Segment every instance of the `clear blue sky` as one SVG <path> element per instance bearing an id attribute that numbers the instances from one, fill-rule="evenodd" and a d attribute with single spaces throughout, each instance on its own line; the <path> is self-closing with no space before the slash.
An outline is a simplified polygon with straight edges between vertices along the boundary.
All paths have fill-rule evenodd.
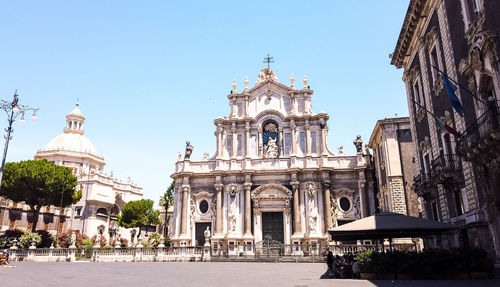
<path id="1" fill-rule="evenodd" d="M 315 112 L 324 111 L 330 114 L 329 148 L 334 151 L 342 144 L 346 153 L 354 153 L 353 140 L 359 133 L 367 143 L 377 120 L 397 115 L 405 117 L 408 113 L 401 71 L 390 65 L 389 53 L 394 50 L 409 0 L 318 1 L 99 1 L 1 1 L 0 10 L 0 98 L 10 100 L 17 87 L 21 103 L 40 108 L 37 122 L 26 121 L 23 126 L 16 122 L 7 161 L 32 159 L 37 150 L 63 131 L 66 114 L 72 110 L 77 99 L 86 118 L 85 134 L 94 144 L 99 154 L 105 157 L 107 171 L 124 180 L 129 176 L 143 188 L 145 198 L 157 200 L 169 184 L 178 152 L 184 150 L 186 140 L 190 140 L 194 148 L 192 160 L 201 159 L 203 152 L 215 153 L 214 118 L 229 114 L 227 96 L 234 78 L 242 90 L 244 77 L 248 76 L 252 85 L 255 81 L 265 55 L 269 52 L 276 60 L 272 66 L 281 82 L 289 86 L 289 75 L 294 72 L 298 86 L 304 74 L 314 92 L 312 105 Z M 2 128 L 8 124 L 1 117 Z"/>

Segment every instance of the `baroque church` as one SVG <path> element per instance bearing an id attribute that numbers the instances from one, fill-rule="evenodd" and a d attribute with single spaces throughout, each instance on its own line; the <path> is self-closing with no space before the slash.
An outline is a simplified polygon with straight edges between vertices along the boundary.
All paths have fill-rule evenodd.
<path id="1" fill-rule="evenodd" d="M 112 240 L 119 238 L 125 238 L 130 243 L 134 243 L 135 238 L 138 234 L 137 230 L 122 228 L 117 225 L 117 217 L 125 203 L 129 201 L 142 199 L 142 188 L 131 182 L 130 176 L 126 183 L 115 178 L 112 171 L 108 174 L 104 172 L 105 161 L 103 157 L 98 154 L 94 145 L 84 134 L 84 124 L 85 118 L 77 105 L 66 117 L 66 125 L 63 133 L 57 136 L 48 143 L 46 147 L 37 151 L 35 159 L 46 159 L 56 164 L 71 168 L 78 181 L 77 189 L 82 190 L 82 199 L 63 212 L 66 216 L 62 218 L 66 223 L 64 229 L 70 228 L 90 237 L 98 235 L 105 238 L 108 243 Z"/>
<path id="2" fill-rule="evenodd" d="M 224 245 L 246 255 L 253 255 L 252 246 L 266 239 L 272 239 L 286 245 L 313 246 L 329 242 L 329 229 L 375 213 L 374 176 L 369 153 L 364 153 L 360 135 L 354 140 L 357 155 L 345 155 L 341 146 L 336 154 L 328 149 L 327 140 L 329 114 L 324 112 L 314 113 L 311 104 L 313 92 L 309 87 L 307 78 L 302 79 L 303 88 L 297 88 L 292 74 L 289 87 L 280 83 L 273 70 L 264 67 L 259 74 L 255 86 L 249 89 L 249 79 L 245 78 L 243 91 L 238 92 L 235 79 L 228 98 L 231 109 L 228 117 L 214 119 L 217 151 L 210 159 L 206 152 L 201 160 L 191 160 L 191 154 L 194 147 L 187 141 L 184 157 L 180 154 L 172 177 L 176 182 L 172 241 L 175 246 L 199 246 L 205 243 L 204 233 L 207 229 L 213 247 Z M 298 248 L 293 250 L 300 255 L 303 251 Z"/>

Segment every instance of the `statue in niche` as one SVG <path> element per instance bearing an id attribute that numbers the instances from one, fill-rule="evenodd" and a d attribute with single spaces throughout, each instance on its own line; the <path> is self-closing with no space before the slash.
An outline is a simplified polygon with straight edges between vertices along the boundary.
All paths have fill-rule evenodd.
<path id="1" fill-rule="evenodd" d="M 186 148 L 185 152 L 184 159 L 190 159 L 190 157 L 194 148 L 190 143 L 188 140 L 186 143 Z"/>
<path id="2" fill-rule="evenodd" d="M 237 198 L 236 196 L 231 199 L 230 198 L 231 202 L 229 208 L 228 220 L 229 222 L 229 231 L 235 231 L 236 229 L 236 212 L 237 202 Z"/>
<path id="3" fill-rule="evenodd" d="M 354 199 L 354 203 L 353 207 L 355 216 L 358 218 L 360 217 L 360 198 L 359 194 L 357 195 L 356 195 Z"/>
<path id="4" fill-rule="evenodd" d="M 277 158 L 278 154 L 278 146 L 276 140 L 276 138 L 271 137 L 270 136 L 267 144 L 264 148 L 264 158 Z"/>
<path id="5" fill-rule="evenodd" d="M 316 232 L 317 230 L 317 224 L 318 214 L 316 210 L 316 208 L 314 208 L 314 205 L 310 205 L 309 212 L 309 223 L 311 232 Z"/>

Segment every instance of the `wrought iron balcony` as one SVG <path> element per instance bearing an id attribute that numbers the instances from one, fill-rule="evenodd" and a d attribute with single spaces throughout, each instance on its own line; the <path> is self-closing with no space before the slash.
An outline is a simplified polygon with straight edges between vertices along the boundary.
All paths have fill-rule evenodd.
<path id="1" fill-rule="evenodd" d="M 500 151 L 500 102 L 496 101 L 484 114 L 478 117 L 476 121 L 469 125 L 459 140 L 459 149 L 466 161 L 487 162 L 496 157 L 496 156 Z"/>
<path id="2" fill-rule="evenodd" d="M 433 180 L 431 173 L 421 173 L 414 177 L 413 188 L 416 193 L 420 196 L 424 197 L 425 195 L 429 194 L 434 190 L 436 189 L 436 184 Z"/>
<path id="3" fill-rule="evenodd" d="M 432 171 L 431 175 L 433 180 L 438 183 L 443 183 L 452 181 L 456 183 L 460 182 L 462 178 L 460 158 L 456 155 L 452 154 L 444 154 L 434 159 L 431 165 Z"/>

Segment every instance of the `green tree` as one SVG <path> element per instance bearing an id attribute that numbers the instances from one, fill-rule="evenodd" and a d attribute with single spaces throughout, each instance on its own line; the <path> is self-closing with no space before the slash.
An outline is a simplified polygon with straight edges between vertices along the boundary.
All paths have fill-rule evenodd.
<path id="1" fill-rule="evenodd" d="M 159 211 L 153 208 L 154 203 L 153 200 L 141 199 L 142 200 L 131 201 L 127 202 L 123 207 L 120 215 L 118 215 L 118 225 L 127 228 L 139 228 L 139 236 L 140 236 L 142 228 L 149 225 L 156 225 L 160 223 L 159 216 Z"/>
<path id="2" fill-rule="evenodd" d="M 8 198 L 16 202 L 24 202 L 29 206 L 33 216 L 32 232 L 36 230 L 40 209 L 44 206 L 48 206 L 52 205 L 63 208 L 77 202 L 81 198 L 82 194 L 80 190 L 74 190 L 78 182 L 76 177 L 72 173 L 71 169 L 66 167 L 56 165 L 45 159 L 39 160 L 30 160 L 18 162 L 13 162 L 5 164 L 3 179 L 0 190 L 0 195 Z"/>
<path id="3" fill-rule="evenodd" d="M 168 230 L 170 219 L 170 218 L 167 213 L 170 206 L 174 204 L 174 193 L 175 181 L 172 181 L 172 182 L 165 192 L 160 198 L 159 204 L 164 207 L 165 211 L 165 221 L 163 230 L 163 234 L 166 239 L 168 236 Z"/>

